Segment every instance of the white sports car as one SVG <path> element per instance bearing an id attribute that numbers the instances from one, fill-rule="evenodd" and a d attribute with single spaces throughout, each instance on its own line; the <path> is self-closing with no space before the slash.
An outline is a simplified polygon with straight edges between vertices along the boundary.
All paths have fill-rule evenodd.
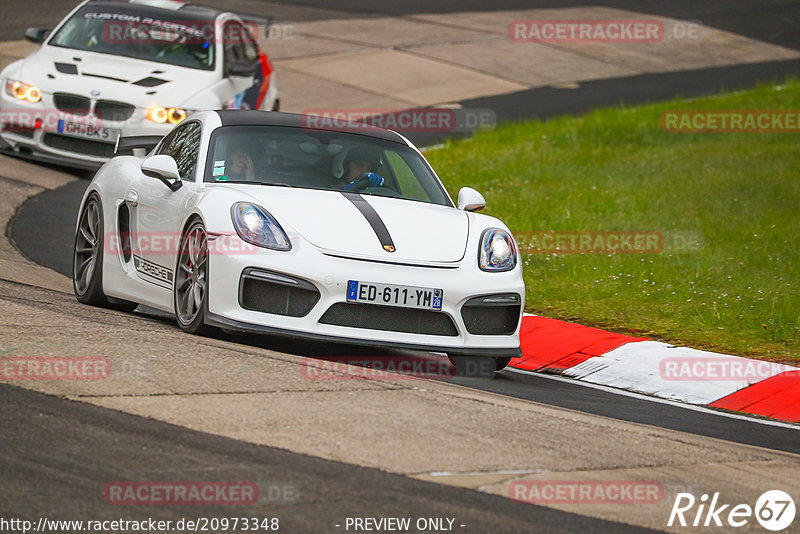
<path id="1" fill-rule="evenodd" d="M 28 28 L 26 38 L 42 45 L 36 52 L 7 66 L 0 74 L 0 149 L 8 153 L 81 168 L 96 169 L 111 157 L 118 137 L 148 135 L 161 137 L 195 110 L 224 109 L 251 109 L 278 110 L 279 102 L 273 67 L 253 37 L 258 25 L 254 18 L 244 20 L 235 14 L 173 0 L 85 0 L 51 32 L 42 28 Z"/>
<path id="2" fill-rule="evenodd" d="M 200 112 L 175 128 L 146 155 L 148 139 L 121 138 L 118 151 L 132 150 L 134 154 L 114 157 L 100 169 L 88 187 L 80 207 L 74 246 L 74 290 L 79 302 L 130 310 L 140 303 L 174 314 L 181 328 L 193 334 L 214 328 L 448 353 L 454 361 L 490 364 L 492 373 L 520 354 L 519 331 L 524 295 L 522 272 L 513 235 L 499 219 L 476 213 L 486 202 L 477 190 L 462 188 L 456 206 L 423 156 L 403 135 L 357 124 L 328 129 L 310 128 L 304 115 L 250 111 Z"/>

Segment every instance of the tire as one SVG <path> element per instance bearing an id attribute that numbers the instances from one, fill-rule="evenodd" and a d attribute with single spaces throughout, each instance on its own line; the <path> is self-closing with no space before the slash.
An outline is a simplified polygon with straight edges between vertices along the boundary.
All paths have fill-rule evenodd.
<path id="1" fill-rule="evenodd" d="M 173 288 L 173 302 L 176 319 L 181 329 L 185 332 L 197 335 L 209 335 L 215 330 L 205 324 L 208 294 L 208 244 L 206 231 L 201 220 L 195 219 L 188 226 L 181 237 L 175 272 Z"/>
<path id="2" fill-rule="evenodd" d="M 107 297 L 104 293 L 102 285 L 102 278 L 104 251 L 104 229 L 102 205 L 99 198 L 96 194 L 92 194 L 88 199 L 80 215 L 73 248 L 73 272 L 72 277 L 74 294 L 79 302 L 90 305 L 104 307 L 121 311 L 133 311 L 139 304 L 124 300 Z"/>

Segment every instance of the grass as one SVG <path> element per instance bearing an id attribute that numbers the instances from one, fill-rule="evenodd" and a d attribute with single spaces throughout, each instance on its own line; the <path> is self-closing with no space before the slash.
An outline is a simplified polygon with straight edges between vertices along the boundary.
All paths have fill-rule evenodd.
<path id="1" fill-rule="evenodd" d="M 663 252 L 646 254 L 590 254 L 536 253 L 523 255 L 527 310 L 538 314 L 654 338 L 677 344 L 774 360 L 800 360 L 800 137 L 795 133 L 666 133 L 659 128 L 661 111 L 683 109 L 800 109 L 800 82 L 791 79 L 781 86 L 760 86 L 752 90 L 693 100 L 677 100 L 644 107 L 601 109 L 582 116 L 504 124 L 466 140 L 452 141 L 426 155 L 454 197 L 461 186 L 476 187 L 487 199 L 486 213 L 500 217 L 523 242 L 528 231 L 658 231 L 666 238 Z M 681 249 L 668 246 L 675 237 L 690 236 L 690 245 Z"/>

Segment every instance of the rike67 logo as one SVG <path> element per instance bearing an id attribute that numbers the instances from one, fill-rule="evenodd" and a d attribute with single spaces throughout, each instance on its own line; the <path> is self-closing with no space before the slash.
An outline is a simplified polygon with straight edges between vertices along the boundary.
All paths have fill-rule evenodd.
<path id="1" fill-rule="evenodd" d="M 754 507 L 747 504 L 725 504 L 721 501 L 719 492 L 715 492 L 709 501 L 709 494 L 703 494 L 698 501 L 691 493 L 678 493 L 672 508 L 667 526 L 694 527 L 707 527 L 711 526 L 739 528 L 748 525 L 753 518 L 765 529 L 776 532 L 784 530 L 793 523 L 796 512 L 795 502 L 789 494 L 780 490 L 770 490 L 763 493 L 756 501 Z"/>

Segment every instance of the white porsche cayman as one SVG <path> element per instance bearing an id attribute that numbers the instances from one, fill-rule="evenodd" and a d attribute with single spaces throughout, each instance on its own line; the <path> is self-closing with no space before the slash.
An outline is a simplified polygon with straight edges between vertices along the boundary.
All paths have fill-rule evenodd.
<path id="1" fill-rule="evenodd" d="M 118 136 L 150 135 L 163 136 L 195 110 L 226 109 L 254 109 L 277 110 L 279 105 L 274 73 L 267 56 L 258 46 L 254 36 L 259 24 L 252 18 L 244 20 L 235 14 L 173 0 L 85 0 L 51 32 L 43 28 L 29 28 L 25 34 L 29 40 L 43 44 L 36 52 L 7 66 L 0 75 L 0 150 L 24 157 L 95 170 L 113 155 Z"/>
<path id="2" fill-rule="evenodd" d="M 476 213 L 486 203 L 477 190 L 462 188 L 455 206 L 425 158 L 407 139 L 396 133 L 355 124 L 326 129 L 309 128 L 304 115 L 250 111 L 200 112 L 175 128 L 146 155 L 147 138 L 121 138 L 117 152 L 131 150 L 135 155 L 118 155 L 105 164 L 90 183 L 80 206 L 74 246 L 74 291 L 80 302 L 129 310 L 141 303 L 174 314 L 182 330 L 198 334 L 213 328 L 448 353 L 453 360 L 486 362 L 499 370 L 520 353 L 519 331 L 524 295 L 522 272 L 513 235 L 499 219 Z"/>

